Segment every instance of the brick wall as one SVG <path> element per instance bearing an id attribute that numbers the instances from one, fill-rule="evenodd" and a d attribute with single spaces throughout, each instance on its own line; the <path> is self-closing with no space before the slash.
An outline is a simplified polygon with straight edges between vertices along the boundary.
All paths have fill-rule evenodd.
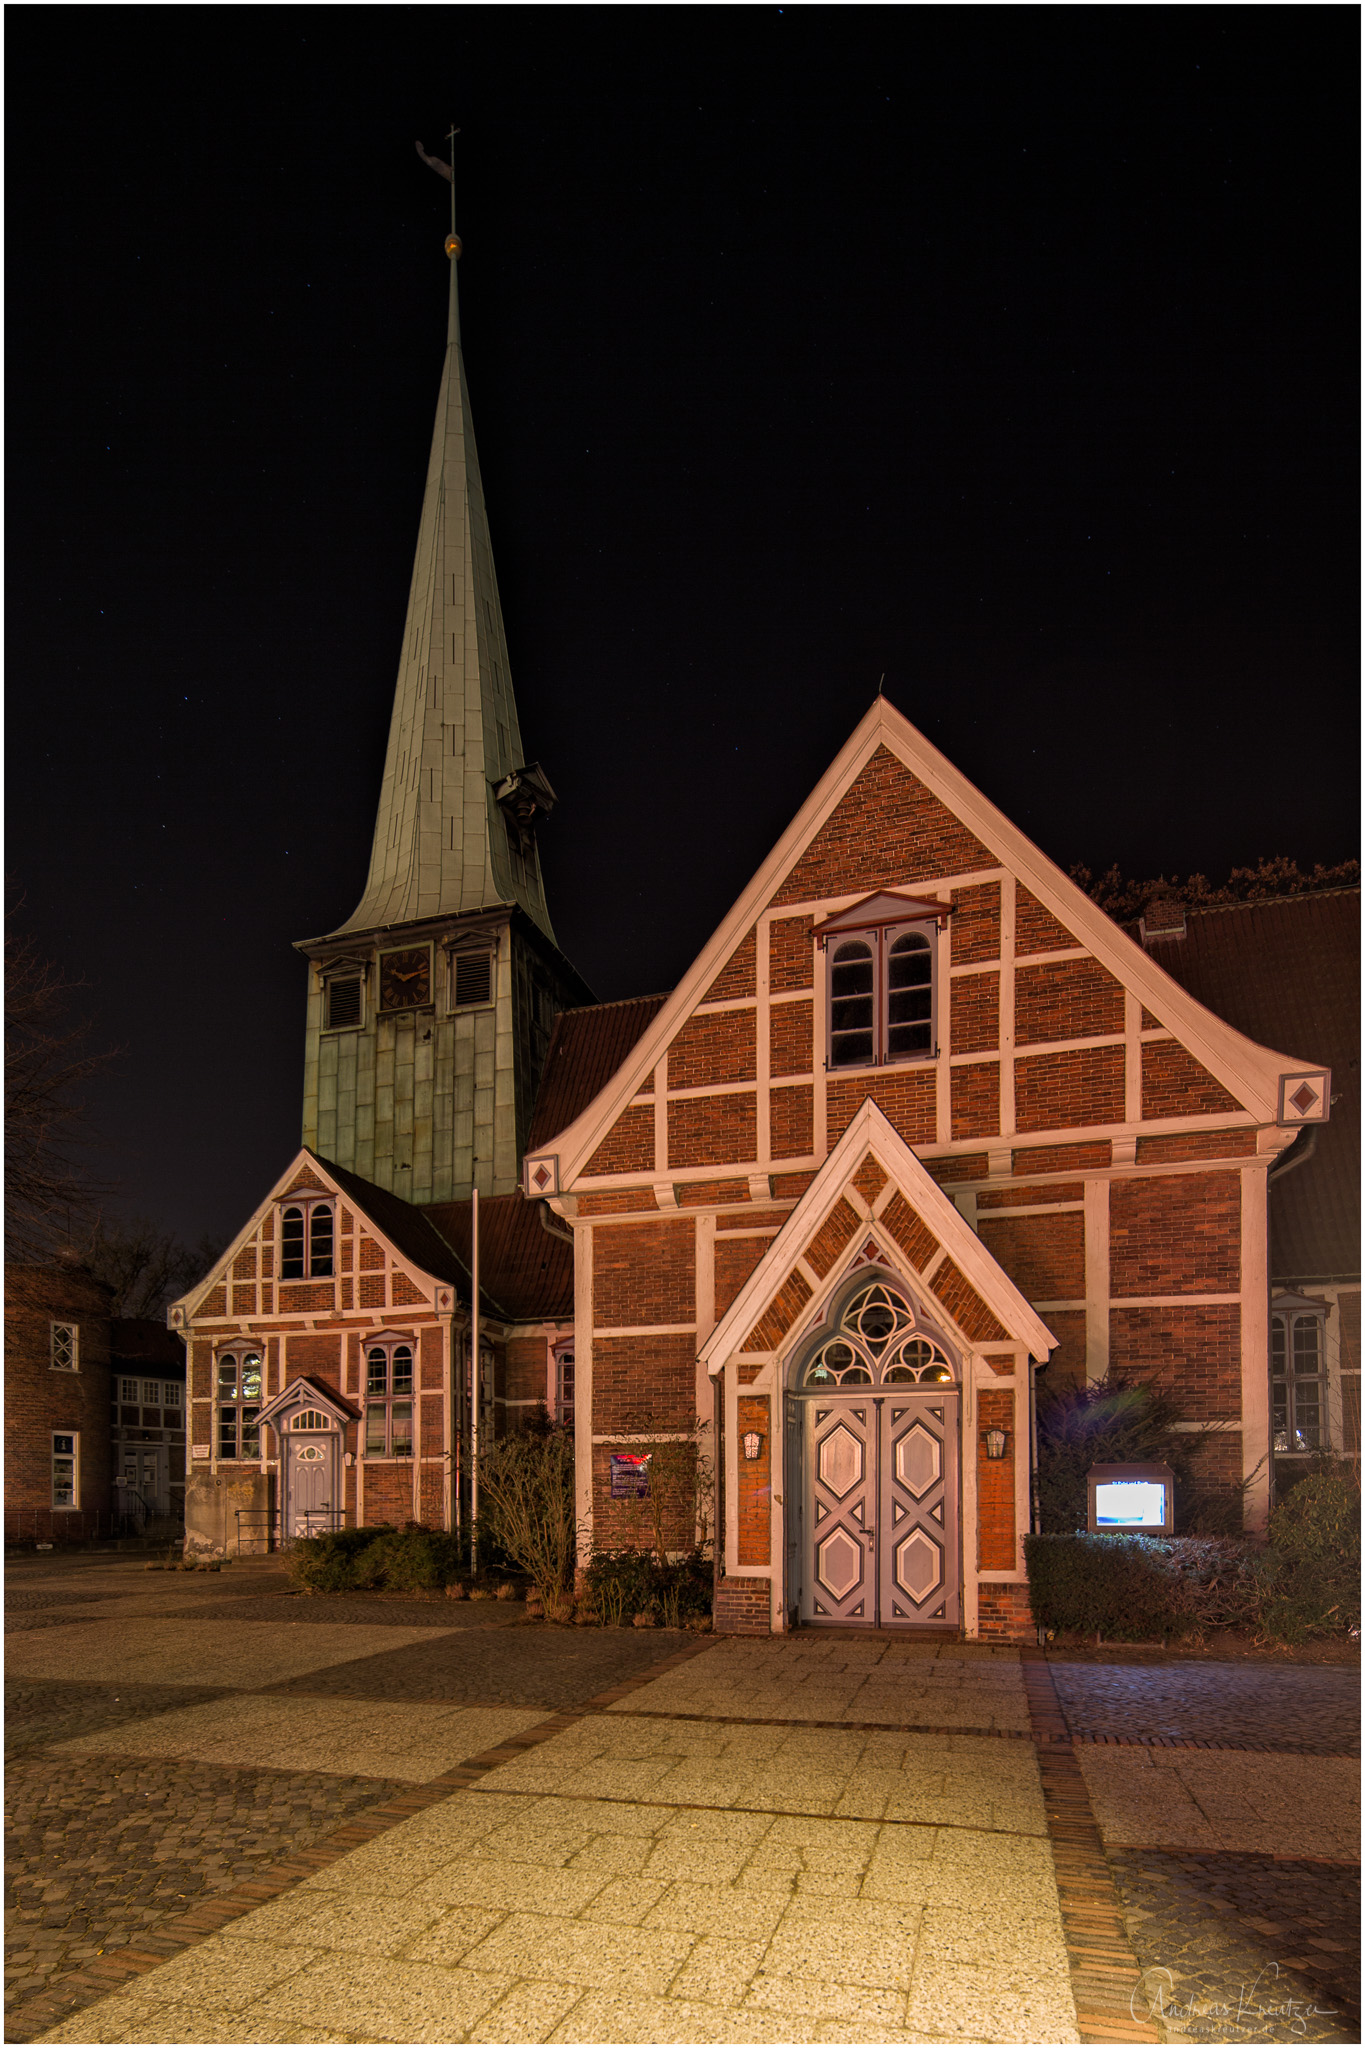
<path id="1" fill-rule="evenodd" d="M 939 874 L 994 867 L 994 857 L 936 797 L 884 746 L 879 747 L 854 785 L 847 791 L 773 900 L 780 905 L 925 880 Z"/>
<path id="2" fill-rule="evenodd" d="M 756 992 L 756 928 L 752 928 L 740 942 L 719 974 L 707 990 L 703 998 L 706 1002 L 721 1001 L 754 996 Z"/>
<path id="3" fill-rule="evenodd" d="M 668 1127 L 668 1163 L 671 1168 L 727 1164 L 756 1157 L 757 1141 L 756 1095 L 750 1092 L 669 1100 L 667 1107 Z"/>
<path id="4" fill-rule="evenodd" d="M 858 1215 L 846 1198 L 841 1196 L 820 1229 L 805 1248 L 804 1257 L 821 1278 L 825 1277 L 862 1227 Z"/>
<path id="5" fill-rule="evenodd" d="M 624 1111 L 587 1163 L 584 1171 L 586 1175 L 652 1170 L 654 1166 L 654 1110 L 647 1106 L 631 1106 Z"/>
<path id="6" fill-rule="evenodd" d="M 951 1068 L 951 1127 L 954 1140 L 999 1134 L 1000 1068 L 995 1061 Z"/>
<path id="7" fill-rule="evenodd" d="M 917 1271 L 922 1271 L 939 1249 L 939 1241 L 931 1229 L 897 1189 L 880 1215 L 882 1224 L 906 1253 Z"/>
<path id="8" fill-rule="evenodd" d="M 1099 1170 L 1109 1167 L 1111 1160 L 1111 1142 L 1103 1140 L 1069 1145 L 1044 1146 L 1014 1151 L 1012 1157 L 1012 1173 L 1017 1176 L 1075 1171 Z M 1053 1196 L 1058 1200 L 1069 1197 Z"/>
<path id="9" fill-rule="evenodd" d="M 1016 888 L 1015 949 L 1017 957 L 1072 948 L 1078 945 L 1075 936 L 1051 915 L 1026 888 L 1019 884 Z"/>
<path id="10" fill-rule="evenodd" d="M 1016 1127 L 1021 1131 L 1124 1122 L 1124 1046 L 1117 1045 L 1073 1050 L 1015 1061 Z"/>
<path id="11" fill-rule="evenodd" d="M 770 1090 L 770 1136 L 771 1156 L 776 1159 L 810 1156 L 814 1149 L 814 1124 L 813 1091 L 811 1087 L 789 1087 Z"/>
<path id="12" fill-rule="evenodd" d="M 391 1522 L 401 1528 L 406 1521 L 414 1518 L 412 1460 L 406 1459 L 389 1461 L 366 1461 L 364 1472 L 364 1525 L 369 1526 Z"/>
<path id="13" fill-rule="evenodd" d="M 1037 1628 L 1032 1617 L 1027 1584 L 984 1584 L 978 1590 L 978 1632 L 981 1640 L 1018 1643 L 1034 1640 Z"/>
<path id="14" fill-rule="evenodd" d="M 1236 1292 L 1240 1285 L 1241 1188 L 1236 1171 L 1113 1181 L 1110 1191 L 1110 1291 L 1113 1296 Z"/>
<path id="15" fill-rule="evenodd" d="M 111 1385 L 109 1339 L 109 1295 L 95 1282 L 77 1273 L 11 1264 L 6 1272 L 5 1371 L 5 1489 L 7 1509 L 52 1511 L 52 1432 L 79 1433 L 77 1509 L 106 1516 L 111 1508 Z M 51 1322 L 76 1324 L 78 1331 L 78 1368 L 75 1372 L 52 1368 Z M 41 1540 L 62 1541 L 64 1529 L 78 1526 L 57 1510 L 51 1535 L 46 1525 L 37 1529 Z"/>
<path id="16" fill-rule="evenodd" d="M 872 1097 L 904 1140 L 912 1145 L 934 1142 L 936 1134 L 936 1074 L 931 1066 L 894 1070 L 865 1070 L 848 1079 L 830 1080 L 827 1089 L 827 1147 L 832 1149 L 866 1098 Z"/>
<path id="17" fill-rule="evenodd" d="M 813 1005 L 805 1002 L 793 1002 L 775 1005 L 770 1012 L 770 1074 L 780 1076 L 811 1073 L 813 1067 Z"/>
<path id="18" fill-rule="evenodd" d="M 955 979 L 951 982 L 950 1041 L 953 1053 L 966 1053 L 997 1049 L 999 1042 L 999 976 L 995 973 L 981 973 Z"/>
<path id="19" fill-rule="evenodd" d="M 950 922 L 952 964 L 957 965 L 997 959 L 1000 955 L 1000 883 L 994 882 L 957 889 L 952 892 L 953 914 Z"/>
<path id="20" fill-rule="evenodd" d="M 770 1634 L 770 1588 L 767 1579 L 747 1579 L 723 1576 L 716 1590 L 713 1619 L 714 1631 L 719 1634 L 766 1636 Z"/>
<path id="21" fill-rule="evenodd" d="M 1187 1050 L 1174 1040 L 1160 1040 L 1142 1045 L 1141 1101 L 1143 1119 L 1236 1111 L 1240 1105 Z"/>
<path id="22" fill-rule="evenodd" d="M 546 1402 L 548 1381 L 547 1364 L 547 1341 L 543 1331 L 532 1334 L 516 1335 L 509 1339 L 506 1348 L 505 1385 L 507 1402 L 517 1404 Z"/>
<path id="23" fill-rule="evenodd" d="M 338 1392 L 342 1391 L 341 1370 L 341 1335 L 327 1333 L 295 1334 L 288 1337 L 286 1355 L 286 1384 L 304 1375 L 318 1378 Z"/>
<path id="24" fill-rule="evenodd" d="M 593 1237 L 593 1318 L 596 1329 L 687 1322 L 695 1320 L 695 1227 L 691 1220 L 596 1226 Z"/>
<path id="25" fill-rule="evenodd" d="M 593 1429 L 599 1433 L 644 1431 L 653 1428 L 672 1430 L 687 1428 L 696 1417 L 696 1335 L 684 1333 L 644 1337 L 596 1338 L 593 1345 Z"/>
<path id="26" fill-rule="evenodd" d="M 1178 1396 L 1184 1415 L 1191 1421 L 1240 1420 L 1241 1402 L 1240 1306 L 1236 1302 L 1178 1308 L 1125 1309 L 1115 1306 L 1110 1312 L 1110 1369 L 1128 1378 L 1153 1381 Z"/>
<path id="27" fill-rule="evenodd" d="M 715 1313 L 718 1318 L 723 1317 L 766 1253 L 772 1241 L 771 1236 L 730 1238 L 718 1234 L 715 1242 L 714 1265 L 715 1287 Z"/>
<path id="28" fill-rule="evenodd" d="M 686 1022 L 670 1046 L 668 1054 L 668 1079 L 670 1088 L 712 1086 L 754 1079 L 757 1071 L 755 1042 L 756 1012 L 750 1009 L 695 1015 Z"/>
<path id="29" fill-rule="evenodd" d="M 1015 981 L 1015 1038 L 1018 1045 L 1109 1035 L 1124 1031 L 1124 992 L 1121 984 L 1094 960 L 1077 960 L 1017 969 Z"/>
<path id="30" fill-rule="evenodd" d="M 1067 1387 L 1084 1385 L 1087 1377 L 1086 1315 L 1084 1311 L 1049 1311 L 1044 1319 L 1059 1343 L 1052 1353 L 1045 1373 L 1038 1383 L 1040 1398 L 1045 1398 Z"/>
<path id="31" fill-rule="evenodd" d="M 954 1262 L 948 1257 L 936 1270 L 931 1283 L 931 1289 L 960 1327 L 974 1342 L 998 1342 L 1006 1337 L 1005 1330 Z"/>
<path id="32" fill-rule="evenodd" d="M 1174 1133 L 1138 1138 L 1135 1162 L 1140 1165 L 1218 1158 L 1255 1156 L 1257 1136 L 1255 1129 L 1243 1128 L 1220 1131 Z"/>
<path id="33" fill-rule="evenodd" d="M 1018 1439 L 1014 1392 L 1009 1389 L 980 1389 L 978 1396 L 978 1568 L 982 1570 L 1012 1570 L 1016 1565 L 1015 1454 Z M 985 1432 L 996 1427 L 1007 1432 L 1006 1454 L 995 1461 L 987 1456 Z"/>
<path id="34" fill-rule="evenodd" d="M 771 1553 L 771 1419 L 767 1396 L 742 1396 L 737 1403 L 737 1441 L 738 1465 L 737 1488 L 738 1538 L 737 1562 L 741 1565 L 768 1565 Z M 744 1456 L 743 1437 L 746 1432 L 757 1432 L 761 1438 L 759 1458 L 750 1461 Z"/>
<path id="35" fill-rule="evenodd" d="M 1085 1298 L 1084 1217 L 1079 1211 L 1031 1217 L 1016 1211 L 1006 1215 L 979 1214 L 977 1227 L 983 1243 L 1029 1301 Z"/>
<path id="36" fill-rule="evenodd" d="M 769 988 L 774 992 L 809 988 L 814 986 L 813 917 L 808 915 L 792 918 L 773 918 L 769 928 Z"/>
<path id="37" fill-rule="evenodd" d="M 651 1548 L 655 1540 L 655 1502 L 650 1498 L 613 1500 L 610 1488 L 610 1460 L 613 1452 L 637 1456 L 675 1453 L 677 1445 L 661 1445 L 644 1439 L 627 1443 L 594 1445 L 592 1456 L 592 1488 L 595 1540 L 602 1548 Z M 689 1551 L 696 1542 L 696 1525 L 681 1498 L 685 1489 L 677 1489 L 672 1502 L 665 1500 L 662 1531 L 665 1548 L 672 1551 Z"/>

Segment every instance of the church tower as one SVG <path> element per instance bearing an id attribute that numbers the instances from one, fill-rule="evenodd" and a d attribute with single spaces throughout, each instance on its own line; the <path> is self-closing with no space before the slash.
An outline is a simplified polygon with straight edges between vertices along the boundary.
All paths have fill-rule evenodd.
<path id="1" fill-rule="evenodd" d="M 592 994 L 555 945 L 540 869 L 535 823 L 556 801 L 540 764 L 524 759 L 461 350 L 452 180 L 448 336 L 369 871 L 360 905 L 336 931 L 297 944 L 310 963 L 302 1139 L 320 1155 L 419 1205 L 515 1190 L 531 1111 L 555 1011 L 592 1001 Z"/>

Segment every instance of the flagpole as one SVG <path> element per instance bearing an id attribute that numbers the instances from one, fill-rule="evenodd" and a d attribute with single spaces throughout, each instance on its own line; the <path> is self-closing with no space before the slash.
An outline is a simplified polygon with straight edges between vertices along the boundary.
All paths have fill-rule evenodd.
<path id="1" fill-rule="evenodd" d="M 477 1570 L 477 1542 L 479 1475 L 479 1449 L 481 1398 L 479 1233 L 479 1190 L 473 1186 L 471 1203 L 471 1315 L 470 1319 L 472 1364 L 471 1376 L 472 1398 L 470 1430 L 471 1440 L 471 1574 Z"/>

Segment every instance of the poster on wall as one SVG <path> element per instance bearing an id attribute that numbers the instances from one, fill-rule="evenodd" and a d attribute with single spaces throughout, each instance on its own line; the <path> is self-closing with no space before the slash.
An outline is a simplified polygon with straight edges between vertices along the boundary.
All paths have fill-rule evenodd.
<path id="1" fill-rule="evenodd" d="M 610 1498 L 615 1499 L 644 1499 L 648 1497 L 648 1472 L 651 1455 L 617 1454 L 610 1454 Z"/>

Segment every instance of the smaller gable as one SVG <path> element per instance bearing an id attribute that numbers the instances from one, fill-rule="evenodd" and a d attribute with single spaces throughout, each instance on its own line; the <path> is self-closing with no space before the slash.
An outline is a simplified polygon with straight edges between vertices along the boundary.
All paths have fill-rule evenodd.
<path id="1" fill-rule="evenodd" d="M 717 1374 L 733 1354 L 776 1351 L 797 1327 L 817 1292 L 810 1276 L 834 1286 L 840 1270 L 851 1270 L 846 1253 L 864 1234 L 857 1201 L 874 1210 L 874 1224 L 903 1249 L 943 1309 L 970 1344 L 1015 1342 L 1041 1361 L 1057 1345 L 1055 1337 L 874 1102 L 868 1098 L 698 1353 L 710 1374 Z M 879 1173 L 882 1179 L 874 1203 L 861 1191 Z M 851 1263 L 878 1253 L 874 1236 Z"/>

